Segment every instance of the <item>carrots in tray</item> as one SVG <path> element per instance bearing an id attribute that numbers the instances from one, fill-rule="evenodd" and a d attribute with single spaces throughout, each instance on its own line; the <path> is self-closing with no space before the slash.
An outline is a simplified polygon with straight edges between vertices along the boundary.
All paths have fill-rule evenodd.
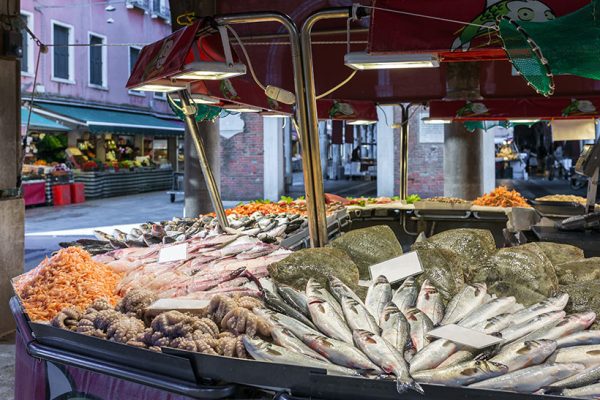
<path id="1" fill-rule="evenodd" d="M 44 260 L 34 269 L 14 279 L 15 290 L 22 301 L 26 312 L 33 321 L 46 321 L 50 320 L 63 309 L 70 306 L 83 309 L 95 300 L 103 298 L 115 306 L 120 297 L 115 294 L 115 288 L 122 276 L 104 264 L 94 261 L 89 253 L 82 249 L 75 247 L 70 247 L 59 251 L 53 256 Z"/>
<path id="2" fill-rule="evenodd" d="M 480 206 L 503 207 L 509 208 L 512 207 L 530 207 L 525 198 L 518 192 L 514 190 L 510 190 L 504 186 L 500 186 L 491 192 L 476 199 L 472 204 Z"/>

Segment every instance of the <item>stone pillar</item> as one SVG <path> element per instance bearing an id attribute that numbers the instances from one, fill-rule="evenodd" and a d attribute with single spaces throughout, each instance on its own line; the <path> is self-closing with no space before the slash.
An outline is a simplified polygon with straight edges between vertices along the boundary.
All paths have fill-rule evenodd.
<path id="1" fill-rule="evenodd" d="M 264 151 L 263 155 L 264 159 L 264 198 L 273 201 L 279 200 L 284 191 L 284 180 L 285 176 L 284 165 L 284 156 L 283 152 L 284 148 L 284 132 L 282 124 L 283 120 L 279 118 L 263 117 L 264 129 L 263 127 L 264 139 L 263 141 Z"/>
<path id="2" fill-rule="evenodd" d="M 385 196 L 390 197 L 394 195 L 394 171 L 395 167 L 394 156 L 394 137 L 396 133 L 392 127 L 394 120 L 394 106 L 377 107 L 378 121 L 376 128 L 377 148 L 376 160 L 377 158 L 377 196 Z"/>
<path id="3" fill-rule="evenodd" d="M 178 170 L 178 146 L 177 137 L 169 137 L 167 140 L 167 155 L 169 163 L 173 166 L 172 167 L 173 171 L 177 172 Z"/>

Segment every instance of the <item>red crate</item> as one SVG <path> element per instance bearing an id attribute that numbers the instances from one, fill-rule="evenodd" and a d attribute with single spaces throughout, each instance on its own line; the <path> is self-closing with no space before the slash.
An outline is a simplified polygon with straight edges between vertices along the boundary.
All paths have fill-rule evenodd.
<path id="1" fill-rule="evenodd" d="M 70 189 L 71 203 L 76 204 L 85 202 L 85 187 L 84 183 L 74 183 L 70 184 Z"/>
<path id="2" fill-rule="evenodd" d="M 58 206 L 67 205 L 71 204 L 71 194 L 70 185 L 67 184 L 63 185 L 56 185 L 52 187 L 53 202 L 54 206 Z"/>

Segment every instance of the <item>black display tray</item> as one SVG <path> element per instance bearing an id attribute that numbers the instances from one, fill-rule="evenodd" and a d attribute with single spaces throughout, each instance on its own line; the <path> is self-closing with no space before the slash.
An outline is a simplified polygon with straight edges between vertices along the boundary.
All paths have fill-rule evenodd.
<path id="1" fill-rule="evenodd" d="M 567 218 L 572 216 L 581 215 L 585 214 L 585 206 L 579 203 L 575 202 L 560 202 L 542 201 L 538 201 L 532 200 L 530 202 L 539 214 L 544 217 L 553 218 Z"/>

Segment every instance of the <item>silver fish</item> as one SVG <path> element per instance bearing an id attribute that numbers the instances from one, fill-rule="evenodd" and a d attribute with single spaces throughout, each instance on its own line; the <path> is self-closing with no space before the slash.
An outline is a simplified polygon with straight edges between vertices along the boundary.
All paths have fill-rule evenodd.
<path id="1" fill-rule="evenodd" d="M 562 395 L 566 397 L 584 398 L 593 399 L 597 399 L 600 395 L 600 383 L 597 383 L 590 385 L 572 389 L 566 389 L 561 392 Z"/>
<path id="2" fill-rule="evenodd" d="M 467 385 L 498 376 L 506 373 L 508 369 L 506 366 L 488 361 L 470 361 L 462 363 L 446 368 L 420 371 L 413 374 L 413 378 L 417 381 L 422 383 L 441 384 L 449 386 L 462 386 Z"/>
<path id="3" fill-rule="evenodd" d="M 463 346 L 449 340 L 440 339 L 432 342 L 424 347 L 414 355 L 410 362 L 410 373 L 413 374 L 416 372 L 426 370 L 433 369 L 437 367 Z"/>
<path id="4" fill-rule="evenodd" d="M 396 291 L 393 296 L 391 301 L 403 312 L 411 308 L 415 307 L 416 302 L 419 294 L 419 290 L 417 285 L 416 285 L 414 277 L 410 277 L 405 279 L 401 285 Z"/>
<path id="5" fill-rule="evenodd" d="M 532 319 L 537 316 L 537 315 L 554 311 L 558 311 L 563 310 L 567 303 L 569 299 L 569 295 L 565 293 L 552 297 L 551 297 L 539 303 L 537 303 L 520 311 L 516 312 L 513 316 L 513 323 L 517 325 Z"/>
<path id="6" fill-rule="evenodd" d="M 393 303 L 389 303 L 384 309 L 379 321 L 379 324 L 382 330 L 381 337 L 394 346 L 398 351 L 403 352 L 410 339 L 410 326 L 404 315 Z"/>
<path id="7" fill-rule="evenodd" d="M 380 333 L 380 329 L 377 323 L 369 311 L 361 304 L 355 300 L 349 297 L 343 297 L 342 302 L 342 307 L 346 321 L 351 330 L 362 329 L 378 334 Z"/>
<path id="8" fill-rule="evenodd" d="M 578 346 L 563 348 L 556 351 L 548 360 L 548 362 L 563 363 L 573 363 L 575 362 L 584 364 L 587 367 L 592 367 L 600 364 L 600 345 L 590 345 L 586 346 Z"/>
<path id="9" fill-rule="evenodd" d="M 304 315 L 307 316 L 309 315 L 308 306 L 308 299 L 304 293 L 297 290 L 289 286 L 281 284 L 277 284 L 276 289 L 279 295 L 283 298 L 285 302 L 299 311 Z"/>
<path id="10" fill-rule="evenodd" d="M 408 388 L 423 394 L 423 390 L 411 377 L 409 373 L 408 366 L 401 352 L 381 337 L 370 332 L 362 330 L 354 330 L 353 335 L 354 343 L 369 359 L 377 365 L 385 372 L 389 374 L 394 374 L 397 378 L 397 388 L 399 392 L 405 392 Z"/>
<path id="11" fill-rule="evenodd" d="M 483 333 L 490 334 L 502 331 L 512 325 L 512 315 L 508 313 L 505 313 L 476 324 L 469 329 L 472 329 Z"/>
<path id="12" fill-rule="evenodd" d="M 410 348 L 406 350 L 405 350 L 403 354 L 406 361 L 410 363 L 410 362 L 415 355 L 416 354 L 416 350 L 414 348 Z"/>
<path id="13" fill-rule="evenodd" d="M 452 324 L 458 322 L 461 320 L 477 307 L 483 303 L 487 291 L 487 287 L 485 283 L 478 283 L 471 285 L 465 285 L 462 290 L 451 299 L 446 308 L 446 313 L 440 324 L 442 325 Z"/>
<path id="14" fill-rule="evenodd" d="M 547 339 L 556 340 L 560 338 L 583 330 L 587 328 L 593 323 L 596 318 L 596 314 L 592 311 L 581 313 L 568 315 L 557 323 L 556 325 L 541 329 L 533 332 L 524 337 L 523 340 L 528 340 Z"/>
<path id="15" fill-rule="evenodd" d="M 342 281 L 338 278 L 332 275 L 331 274 L 328 278 L 329 287 L 331 294 L 335 297 L 337 301 L 341 303 L 343 297 L 348 297 L 352 298 L 364 306 L 364 303 L 357 294 Z"/>
<path id="16" fill-rule="evenodd" d="M 415 307 L 406 311 L 405 315 L 410 327 L 410 337 L 417 352 L 419 351 L 431 342 L 431 339 L 426 334 L 433 329 L 433 324 L 429 317 Z"/>
<path id="17" fill-rule="evenodd" d="M 567 314 L 563 311 L 552 311 L 552 312 L 540 314 L 532 319 L 517 325 L 513 325 L 501 331 L 502 337 L 505 341 L 505 343 L 509 343 L 521 338 L 534 331 L 557 322 Z"/>
<path id="18" fill-rule="evenodd" d="M 339 315 L 328 301 L 324 300 L 320 297 L 309 297 L 309 309 L 313 323 L 324 333 L 328 336 L 348 343 L 352 343 L 352 333 L 348 327 L 343 317 Z"/>
<path id="19" fill-rule="evenodd" d="M 328 359 L 324 357 L 309 347 L 301 340 L 297 337 L 288 329 L 278 324 L 274 324 L 271 330 L 271 335 L 275 344 L 310 357 L 326 362 L 328 362 Z"/>
<path id="20" fill-rule="evenodd" d="M 375 373 L 382 373 L 381 369 L 374 364 L 370 359 L 355 347 L 347 343 L 337 340 L 325 337 L 321 335 L 308 335 L 304 337 L 305 343 L 312 349 L 328 359 L 335 364 L 350 368 L 357 369 L 363 371 Z"/>
<path id="21" fill-rule="evenodd" d="M 463 348 L 462 350 L 458 350 L 439 365 L 435 368 L 440 369 L 447 368 L 453 366 L 469 361 L 473 360 L 477 355 L 478 351 L 473 349 L 467 348 Z"/>
<path id="22" fill-rule="evenodd" d="M 574 333 L 557 339 L 557 347 L 560 348 L 587 345 L 600 344 L 600 330 L 588 330 L 580 332 Z"/>
<path id="23" fill-rule="evenodd" d="M 356 371 L 352 369 L 339 366 L 328 362 L 324 362 L 295 352 L 290 351 L 285 348 L 265 341 L 259 338 L 254 338 L 244 335 L 242 339 L 246 350 L 253 358 L 259 361 L 266 361 L 286 364 L 320 368 L 325 369 L 329 372 L 347 375 L 359 375 Z"/>
<path id="24" fill-rule="evenodd" d="M 258 308 L 254 307 L 253 311 L 256 315 L 261 317 L 268 321 L 272 326 L 278 324 L 290 330 L 294 335 L 300 339 L 302 339 L 304 335 L 309 334 L 319 334 L 319 332 L 306 325 L 299 321 L 293 318 L 283 314 L 279 313 L 263 308 Z"/>
<path id="25" fill-rule="evenodd" d="M 307 283 L 306 290 L 306 295 L 308 298 L 313 297 L 318 297 L 328 302 L 331 306 L 339 315 L 343 317 L 343 311 L 339 302 L 317 281 L 312 278 L 310 278 Z"/>
<path id="26" fill-rule="evenodd" d="M 376 320 L 379 320 L 381 314 L 386 305 L 392 300 L 392 291 L 391 286 L 388 281 L 384 276 L 378 276 L 368 289 L 365 302 L 365 305 L 367 309 Z"/>
<path id="27" fill-rule="evenodd" d="M 429 280 L 425 280 L 422 285 L 416 301 L 416 307 L 426 314 L 430 318 L 434 325 L 438 325 L 444 317 L 444 305 L 442 297 L 437 288 L 430 284 Z"/>
<path id="28" fill-rule="evenodd" d="M 542 365 L 534 366 L 512 372 L 502 376 L 490 379 L 470 385 L 471 388 L 489 389 L 506 390 L 524 393 L 532 393 L 547 385 L 577 373 L 583 370 L 584 366 L 580 364 L 571 363 L 569 364 L 556 364 L 550 365 L 546 364 Z"/>
<path id="29" fill-rule="evenodd" d="M 467 316 L 458 323 L 458 325 L 469 328 L 481 322 L 510 311 L 516 303 L 516 299 L 512 296 L 508 297 L 498 298 L 481 305 L 476 308 Z"/>
<path id="30" fill-rule="evenodd" d="M 490 361 L 499 363 L 507 366 L 510 372 L 530 366 L 539 364 L 545 361 L 556 349 L 556 342 L 552 340 L 543 340 L 521 341 L 517 342 L 502 349 L 497 355 L 490 359 Z"/>
<path id="31" fill-rule="evenodd" d="M 576 388 L 593 384 L 600 380 L 600 365 L 595 366 L 587 368 L 578 373 L 567 378 L 556 382 L 552 384 L 547 388 L 551 390 L 562 389 L 569 389 Z"/>

